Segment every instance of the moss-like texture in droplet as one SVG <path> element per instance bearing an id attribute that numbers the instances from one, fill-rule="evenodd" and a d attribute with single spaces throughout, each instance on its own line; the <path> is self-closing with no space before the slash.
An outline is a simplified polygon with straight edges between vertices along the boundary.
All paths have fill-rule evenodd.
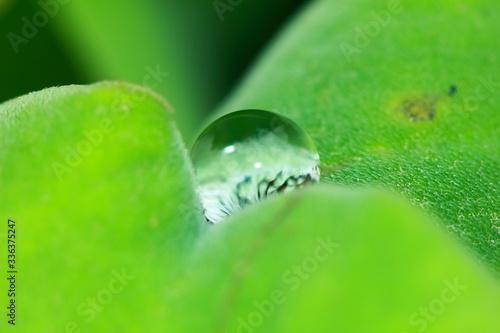
<path id="1" fill-rule="evenodd" d="M 207 220 L 216 222 L 238 211 L 245 206 L 277 193 L 288 192 L 309 182 L 316 182 L 319 178 L 319 156 L 313 142 L 306 132 L 290 119 L 271 112 L 260 110 L 244 110 L 225 115 L 211 124 L 202 133 L 194 144 L 191 155 L 199 183 L 199 191 Z"/>

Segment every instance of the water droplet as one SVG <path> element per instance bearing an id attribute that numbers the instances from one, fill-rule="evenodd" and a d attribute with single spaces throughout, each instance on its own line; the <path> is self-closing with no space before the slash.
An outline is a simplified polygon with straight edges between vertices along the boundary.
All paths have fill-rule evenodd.
<path id="1" fill-rule="evenodd" d="M 191 156 L 199 184 L 199 192 L 207 220 L 215 223 L 251 204 L 272 195 L 289 192 L 305 184 L 319 181 L 319 156 L 313 142 L 306 132 L 290 119 L 269 111 L 257 110 L 243 110 L 228 114 L 214 121 L 200 134 L 191 151 Z"/>

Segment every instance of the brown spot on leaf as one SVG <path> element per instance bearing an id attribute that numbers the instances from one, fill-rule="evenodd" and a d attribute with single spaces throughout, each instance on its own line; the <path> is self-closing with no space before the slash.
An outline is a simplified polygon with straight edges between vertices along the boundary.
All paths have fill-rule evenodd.
<path id="1" fill-rule="evenodd" d="M 400 105 L 400 109 L 409 120 L 414 122 L 423 121 L 429 121 L 433 120 L 436 112 L 436 98 L 429 97 L 425 96 L 416 97 L 408 98 L 403 100 Z"/>

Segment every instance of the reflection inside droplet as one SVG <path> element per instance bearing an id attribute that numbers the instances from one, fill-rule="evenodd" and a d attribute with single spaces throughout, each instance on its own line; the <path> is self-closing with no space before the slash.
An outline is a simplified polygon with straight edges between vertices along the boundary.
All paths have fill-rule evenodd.
<path id="1" fill-rule="evenodd" d="M 203 131 L 196 141 L 191 151 L 191 156 L 199 184 L 199 192 L 207 220 L 215 223 L 240 210 L 245 206 L 277 193 L 286 193 L 305 184 L 319 180 L 319 157 L 315 145 L 305 131 L 290 119 L 271 112 L 260 110 L 244 110 L 228 114 L 216 120 Z"/>
<path id="2" fill-rule="evenodd" d="M 229 145 L 231 146 L 228 146 L 223 149 L 223 153 L 227 154 L 231 153 L 235 151 L 235 146 L 233 145 Z"/>

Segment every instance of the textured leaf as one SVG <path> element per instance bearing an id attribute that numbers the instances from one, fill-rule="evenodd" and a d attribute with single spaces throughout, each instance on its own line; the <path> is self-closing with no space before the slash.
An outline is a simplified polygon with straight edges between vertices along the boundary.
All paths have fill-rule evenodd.
<path id="1" fill-rule="evenodd" d="M 498 332 L 500 325 L 496 315 L 500 309 L 500 290 L 498 284 L 454 242 L 416 209 L 403 201 L 385 193 L 322 186 L 295 192 L 291 195 L 257 205 L 243 214 L 217 224 L 201 238 L 186 270 L 186 278 L 174 288 L 178 301 L 170 321 L 173 332 L 446 332 Z M 173 326 L 173 322 L 179 322 L 179 326 Z"/>
<path id="2" fill-rule="evenodd" d="M 500 272 L 500 225 L 498 214 L 500 210 L 499 145 L 500 68 L 497 55 L 500 43 L 497 37 L 500 27 L 497 17 L 500 7 L 495 1 L 412 1 L 396 2 L 358 0 L 354 1 L 322 1 L 314 4 L 277 40 L 237 91 L 220 110 L 219 114 L 250 107 L 272 110 L 288 116 L 307 129 L 317 144 L 322 160 L 323 182 L 353 186 L 369 184 L 393 189 L 441 220 L 448 229 Z"/>
<path id="3" fill-rule="evenodd" d="M 86 87 L 76 86 L 52 88 L 10 101 L 0 106 L 0 172 L 2 233 L 7 233 L 7 217 L 15 221 L 17 250 L 17 323 L 13 332 L 76 332 L 75 326 L 85 332 L 121 331 L 126 332 L 147 330 L 144 322 L 156 326 L 169 310 L 159 289 L 167 290 L 165 282 L 168 276 L 175 273 L 183 255 L 204 225 L 198 202 L 194 195 L 192 175 L 183 144 L 172 120 L 172 111 L 163 99 L 144 88 L 123 83 L 102 83 Z M 7 305 L 7 293 L 1 292 L 2 304 Z M 3 291 L 9 290 L 4 277 L 0 286 Z"/>

